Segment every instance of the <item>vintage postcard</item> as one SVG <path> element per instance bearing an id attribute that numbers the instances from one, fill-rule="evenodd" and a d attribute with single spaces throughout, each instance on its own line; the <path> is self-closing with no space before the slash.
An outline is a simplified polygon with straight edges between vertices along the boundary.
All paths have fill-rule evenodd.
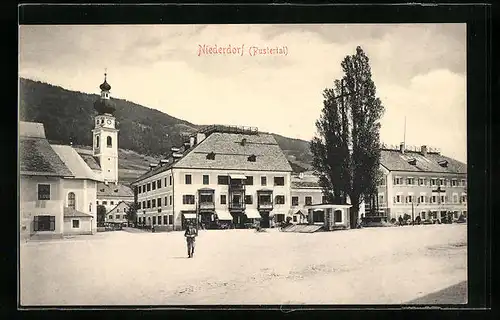
<path id="1" fill-rule="evenodd" d="M 466 100 L 466 24 L 358 24 L 120 25 L 20 25 L 19 33 L 19 164 L 20 306 L 48 306 L 317 305 L 390 305 L 467 304 L 467 222 L 468 218 Z"/>

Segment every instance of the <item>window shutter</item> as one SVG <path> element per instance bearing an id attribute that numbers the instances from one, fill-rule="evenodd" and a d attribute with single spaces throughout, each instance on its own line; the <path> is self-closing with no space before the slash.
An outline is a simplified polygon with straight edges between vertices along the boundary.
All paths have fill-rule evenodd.
<path id="1" fill-rule="evenodd" d="M 55 216 L 50 216 L 50 231 L 54 231 L 55 229 Z"/>
<path id="2" fill-rule="evenodd" d="M 34 231 L 38 231 L 38 216 L 34 216 Z"/>
<path id="3" fill-rule="evenodd" d="M 393 199 L 393 203 L 396 203 L 396 197 L 394 195 Z"/>

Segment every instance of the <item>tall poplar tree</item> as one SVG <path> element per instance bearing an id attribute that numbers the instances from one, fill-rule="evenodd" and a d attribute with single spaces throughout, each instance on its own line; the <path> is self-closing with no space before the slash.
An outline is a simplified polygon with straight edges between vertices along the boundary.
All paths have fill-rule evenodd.
<path id="1" fill-rule="evenodd" d="M 324 89 L 324 105 L 321 116 L 316 123 L 317 135 L 311 142 L 311 150 L 313 154 L 313 167 L 325 194 L 329 200 L 338 203 L 344 203 L 347 195 L 352 206 L 350 222 L 353 227 L 356 223 L 360 206 L 364 200 L 368 201 L 375 192 L 377 183 L 380 157 L 380 119 L 385 111 L 380 99 L 376 97 L 376 88 L 372 76 L 368 58 L 362 48 L 358 46 L 354 55 L 346 56 L 341 64 L 344 74 L 342 81 L 336 80 L 333 89 Z"/>

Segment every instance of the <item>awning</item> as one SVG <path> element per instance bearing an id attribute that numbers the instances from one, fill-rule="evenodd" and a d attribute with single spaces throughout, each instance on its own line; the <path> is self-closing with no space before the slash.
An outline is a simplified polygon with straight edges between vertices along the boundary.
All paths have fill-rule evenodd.
<path id="1" fill-rule="evenodd" d="M 233 218 L 229 212 L 230 211 L 224 210 L 217 210 L 216 212 L 218 220 L 233 220 Z"/>
<path id="2" fill-rule="evenodd" d="M 245 209 L 245 214 L 247 217 L 248 218 L 252 219 L 261 218 L 261 216 L 257 209 L 250 208 L 246 208 L 248 209 Z"/>
<path id="3" fill-rule="evenodd" d="M 196 219 L 196 213 L 183 213 L 184 218 L 187 219 Z"/>
<path id="4" fill-rule="evenodd" d="M 229 175 L 231 179 L 241 179 L 246 180 L 246 176 L 241 174 L 231 174 Z"/>

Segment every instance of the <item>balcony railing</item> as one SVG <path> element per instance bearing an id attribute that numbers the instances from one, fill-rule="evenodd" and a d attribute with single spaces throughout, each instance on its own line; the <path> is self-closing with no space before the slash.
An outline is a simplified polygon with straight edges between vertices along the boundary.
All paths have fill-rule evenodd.
<path id="1" fill-rule="evenodd" d="M 230 202 L 229 205 L 229 209 L 232 210 L 238 211 L 246 209 L 245 208 L 245 203 L 239 202 Z"/>
<path id="2" fill-rule="evenodd" d="M 207 202 L 200 202 L 199 205 L 199 209 L 202 210 L 214 210 L 215 208 L 215 204 L 212 200 L 212 202 L 205 201 Z"/>
<path id="3" fill-rule="evenodd" d="M 229 185 L 229 190 L 232 191 L 244 191 L 245 189 L 245 184 L 243 183 L 237 183 L 231 182 Z"/>
<path id="4" fill-rule="evenodd" d="M 272 210 L 273 208 L 273 203 L 271 202 L 259 202 L 258 205 L 258 209 L 261 210 Z"/>

